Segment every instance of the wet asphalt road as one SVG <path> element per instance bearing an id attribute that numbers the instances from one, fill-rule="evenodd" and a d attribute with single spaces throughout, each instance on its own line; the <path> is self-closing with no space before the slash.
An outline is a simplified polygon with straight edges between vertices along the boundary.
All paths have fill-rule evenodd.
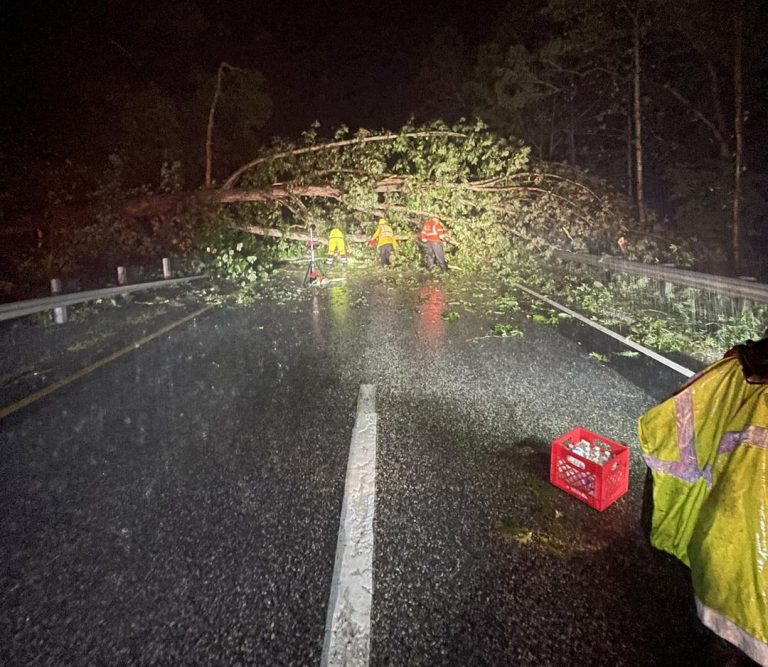
<path id="1" fill-rule="evenodd" d="M 374 272 L 310 292 L 296 289 L 299 273 L 275 278 L 253 306 L 214 309 L 0 422 L 0 664 L 195 664 L 314 665 L 320 660 L 349 445 L 360 383 L 377 385 L 378 439 L 371 661 L 373 665 L 715 665 L 696 619 L 686 571 L 647 546 L 638 523 L 643 471 L 635 430 L 636 418 L 681 380 L 641 360 L 618 367 L 588 357 L 605 343 L 532 321 L 527 301 L 518 313 L 502 314 L 486 287 L 422 275 L 399 280 L 393 274 Z M 632 446 L 630 493 L 600 514 L 548 484 L 549 441 L 579 424 Z M 520 339 L 486 336 L 495 322 L 513 323 L 525 333 Z M 458 312 L 457 320 L 443 320 L 445 311 Z"/>

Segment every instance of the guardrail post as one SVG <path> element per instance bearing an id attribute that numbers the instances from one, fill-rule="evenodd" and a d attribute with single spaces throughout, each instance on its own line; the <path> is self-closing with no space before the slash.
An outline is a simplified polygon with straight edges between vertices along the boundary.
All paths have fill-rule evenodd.
<path id="1" fill-rule="evenodd" d="M 117 269 L 117 283 L 120 287 L 127 284 L 127 276 L 126 267 L 118 266 Z"/>
<path id="2" fill-rule="evenodd" d="M 67 310 L 65 306 L 53 308 L 54 320 L 56 324 L 62 324 L 67 322 Z M 51 288 L 51 295 L 59 295 L 62 291 L 62 283 L 60 279 L 56 278 L 50 280 Z"/>
<path id="3" fill-rule="evenodd" d="M 164 279 L 168 279 L 172 277 L 171 267 L 169 258 L 162 258 L 163 276 Z"/>
<path id="4" fill-rule="evenodd" d="M 743 315 L 750 312 L 753 308 L 754 304 L 751 300 L 745 298 L 741 300 L 741 306 L 739 314 Z M 756 278 L 752 276 L 738 276 L 739 279 L 748 282 L 756 283 Z"/>
<path id="5" fill-rule="evenodd" d="M 34 299 L 0 304 L 0 322 L 37 313 L 53 310 L 57 308 L 66 308 L 91 301 L 119 296 L 150 289 L 157 289 L 168 286 L 186 283 L 204 278 L 204 274 L 165 280 L 157 280 L 144 283 L 105 288 L 74 293 L 64 293 L 56 294 L 58 283 L 51 282 L 53 295 Z"/>
<path id="6" fill-rule="evenodd" d="M 733 315 L 733 310 L 732 299 L 727 298 L 721 292 L 715 292 L 715 298 L 716 316 L 721 317 L 725 317 Z M 730 312 L 726 312 L 729 310 L 728 305 L 731 305 Z"/>

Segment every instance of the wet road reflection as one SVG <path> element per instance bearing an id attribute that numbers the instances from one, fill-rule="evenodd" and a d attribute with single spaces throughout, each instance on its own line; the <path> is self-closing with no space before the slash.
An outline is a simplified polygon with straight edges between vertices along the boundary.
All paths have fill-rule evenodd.
<path id="1" fill-rule="evenodd" d="M 348 320 L 349 304 L 349 291 L 347 285 L 336 285 L 328 288 L 328 292 L 332 317 L 337 329 L 341 330 L 345 328 Z"/>
<path id="2" fill-rule="evenodd" d="M 324 345 L 325 342 L 322 330 L 322 322 L 321 318 L 319 297 L 316 290 L 314 292 L 311 299 L 311 320 L 313 341 L 320 345 Z"/>
<path id="3" fill-rule="evenodd" d="M 441 318 L 445 308 L 445 291 L 443 286 L 424 284 L 419 291 L 419 309 L 417 327 L 419 339 L 423 346 L 434 355 L 438 354 L 444 341 L 446 330 L 446 322 Z"/>

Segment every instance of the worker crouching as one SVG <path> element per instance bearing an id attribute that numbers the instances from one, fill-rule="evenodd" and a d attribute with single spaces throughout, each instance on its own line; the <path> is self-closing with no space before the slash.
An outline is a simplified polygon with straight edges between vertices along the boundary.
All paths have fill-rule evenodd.
<path id="1" fill-rule="evenodd" d="M 381 218 L 373 235 L 369 242 L 370 247 L 374 247 L 377 249 L 380 261 L 383 266 L 388 266 L 390 263 L 391 255 L 394 249 L 398 244 L 391 226 L 390 226 L 385 218 Z"/>

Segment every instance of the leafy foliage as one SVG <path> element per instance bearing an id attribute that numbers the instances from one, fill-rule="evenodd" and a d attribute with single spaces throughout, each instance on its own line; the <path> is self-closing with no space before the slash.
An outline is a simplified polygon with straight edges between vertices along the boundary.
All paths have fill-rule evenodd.
<path id="1" fill-rule="evenodd" d="M 492 328 L 491 333 L 495 336 L 520 338 L 524 336 L 524 332 L 512 325 L 500 323 L 496 323 Z"/>
<path id="2" fill-rule="evenodd" d="M 570 265 L 540 263 L 536 267 L 528 266 L 520 277 L 520 281 L 633 340 L 658 351 L 681 353 L 708 364 L 720 358 L 725 350 L 748 339 L 759 339 L 765 330 L 768 319 L 768 306 L 739 304 L 690 287 L 675 287 L 670 291 L 658 282 L 643 276 L 633 276 L 617 273 L 609 279 L 596 280 L 594 276 L 602 272 L 592 267 L 577 267 Z M 637 352 L 628 351 L 617 354 L 628 357 L 637 356 Z"/>
<path id="3" fill-rule="evenodd" d="M 266 278 L 273 267 L 273 262 L 275 258 L 274 246 L 270 246 L 251 238 L 245 238 L 233 244 L 227 242 L 229 236 L 225 234 L 216 235 L 218 240 L 214 245 L 206 247 L 206 258 L 209 270 L 213 275 L 224 278 L 244 286 Z"/>
<path id="4" fill-rule="evenodd" d="M 604 182 L 571 166 L 531 162 L 528 146 L 496 136 L 480 121 L 449 126 L 437 122 L 419 127 L 408 125 L 392 135 L 361 130 L 353 135 L 342 126 L 331 141 L 319 141 L 317 125 L 307 129 L 296 144 L 280 140 L 239 173 L 238 187 L 248 190 L 270 191 L 276 182 L 291 193 L 314 185 L 320 192 L 280 199 L 230 204 L 183 215 L 123 219 L 106 206 L 99 216 L 82 227 L 58 231 L 51 240 L 63 269 L 76 270 L 97 259 L 102 264 L 137 262 L 169 254 L 180 255 L 191 253 L 210 263 L 213 271 L 241 283 L 263 277 L 277 257 L 304 252 L 302 244 L 253 237 L 242 230 L 250 225 L 285 230 L 314 224 L 321 237 L 334 227 L 368 238 L 378 217 L 386 216 L 404 241 L 398 250 L 396 262 L 419 263 L 421 250 L 414 236 L 428 216 L 442 219 L 456 250 L 449 259 L 452 267 L 468 271 L 489 270 L 512 277 L 532 254 L 545 254 L 551 249 L 611 251 L 617 248 L 616 239 L 623 235 L 633 239 L 631 208 L 627 200 Z M 662 238 L 633 240 L 629 247 L 645 259 L 668 261 L 672 247 L 680 258 L 686 243 Z M 108 200 L 121 194 L 122 161 L 117 155 L 99 193 Z M 166 189 L 174 190 L 173 171 L 168 172 Z"/>
<path id="5" fill-rule="evenodd" d="M 346 127 L 339 128 L 331 141 L 319 142 L 317 125 L 309 128 L 297 143 L 278 142 L 240 175 L 239 187 L 268 189 L 273 182 L 295 189 L 301 186 L 330 186 L 340 193 L 329 198 L 296 197 L 289 201 L 254 203 L 247 213 L 262 225 L 282 226 L 288 221 L 300 228 L 314 222 L 321 236 L 337 225 L 352 233 L 370 234 L 377 217 L 386 216 L 398 234 L 410 239 L 428 217 L 441 218 L 459 251 L 450 259 L 453 266 L 471 271 L 488 268 L 508 274 L 526 254 L 544 252 L 552 248 L 599 251 L 615 250 L 618 236 L 632 233 L 631 204 L 606 183 L 574 167 L 560 164 L 532 163 L 528 146 L 495 135 L 483 122 L 462 122 L 450 127 L 438 121 L 421 127 L 407 125 L 394 135 L 361 130 L 351 136 Z M 670 244 L 649 242 L 647 254 L 660 261 Z M 402 256 L 417 258 L 418 247 L 407 243 L 399 249 Z"/>

